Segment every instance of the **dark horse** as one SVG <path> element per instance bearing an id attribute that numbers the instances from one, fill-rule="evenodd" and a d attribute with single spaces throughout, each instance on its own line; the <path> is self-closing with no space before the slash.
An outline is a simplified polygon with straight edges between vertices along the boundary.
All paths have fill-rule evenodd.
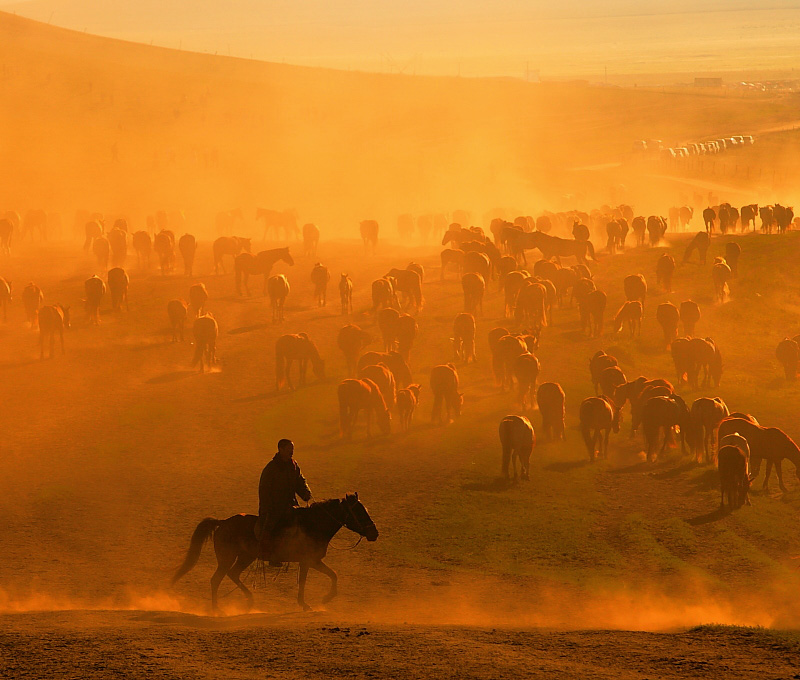
<path id="1" fill-rule="evenodd" d="M 549 235 L 535 230 L 534 232 L 525 232 L 517 238 L 519 247 L 523 249 L 522 258 L 527 262 L 524 252 L 525 249 L 539 248 L 544 259 L 554 259 L 560 264 L 560 257 L 575 257 L 579 263 L 587 264 L 587 255 L 596 261 L 594 248 L 591 242 L 586 240 L 565 239 Z"/>
<path id="2" fill-rule="evenodd" d="M 260 551 L 254 532 L 257 516 L 240 513 L 223 521 L 208 517 L 199 523 L 192 536 L 185 561 L 176 571 L 172 580 L 173 584 L 196 565 L 205 542 L 213 537 L 218 566 L 211 579 L 212 609 L 218 610 L 218 588 L 226 575 L 243 591 L 250 608 L 253 603 L 252 593 L 240 580 L 241 573 L 257 559 L 287 562 L 299 562 L 299 584 L 297 601 L 306 612 L 312 608 L 304 601 L 304 591 L 309 568 L 319 571 L 331 578 L 331 588 L 322 602 L 328 602 L 337 595 L 337 574 L 323 562 L 330 541 L 343 526 L 371 541 L 377 540 L 379 533 L 367 510 L 359 500 L 357 494 L 347 494 L 344 499 L 333 499 L 312 503 L 308 508 L 295 508 L 285 526 L 279 530 L 272 552 L 267 555 Z"/>
<path id="3" fill-rule="evenodd" d="M 281 260 L 293 267 L 294 261 L 289 252 L 289 248 L 285 247 L 258 252 L 255 256 L 247 252 L 241 253 L 235 257 L 235 277 L 237 294 L 242 295 L 241 287 L 243 282 L 246 293 L 250 295 L 248 284 L 249 275 L 264 274 L 264 295 L 267 295 L 267 282 L 270 276 L 273 265 Z"/>

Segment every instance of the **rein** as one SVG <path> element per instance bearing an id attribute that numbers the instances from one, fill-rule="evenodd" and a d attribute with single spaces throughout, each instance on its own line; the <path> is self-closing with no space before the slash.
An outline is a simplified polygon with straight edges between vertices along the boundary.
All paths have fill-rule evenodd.
<path id="1" fill-rule="evenodd" d="M 347 504 L 347 510 L 354 521 L 358 529 L 358 538 L 354 544 L 350 546 L 341 548 L 332 544 L 332 536 L 329 546 L 333 549 L 343 551 L 347 551 L 355 549 L 363 539 L 365 534 L 361 533 L 364 529 L 353 512 L 351 507 Z M 321 507 L 326 515 L 339 524 L 339 528 L 346 527 L 345 522 L 335 517 L 325 509 Z M 370 524 L 374 527 L 374 522 Z"/>

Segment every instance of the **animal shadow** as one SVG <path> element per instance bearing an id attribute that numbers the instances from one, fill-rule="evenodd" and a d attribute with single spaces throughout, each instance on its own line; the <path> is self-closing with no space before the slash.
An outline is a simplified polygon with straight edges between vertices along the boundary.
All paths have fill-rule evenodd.
<path id="1" fill-rule="evenodd" d="M 266 329 L 270 327 L 270 325 L 265 323 L 253 324 L 255 325 L 241 327 L 232 329 L 228 331 L 228 334 L 240 334 L 260 330 Z"/>
<path id="2" fill-rule="evenodd" d="M 506 491 L 519 483 L 514 479 L 507 479 L 503 477 L 497 477 L 491 480 L 486 480 L 475 482 L 471 482 L 462 484 L 462 490 L 479 491 L 486 491 L 496 493 Z"/>
<path id="3" fill-rule="evenodd" d="M 730 514 L 730 510 L 726 507 L 722 508 L 718 508 L 711 512 L 685 520 L 687 524 L 694 526 L 698 526 L 718 521 Z"/>
<path id="4" fill-rule="evenodd" d="M 146 381 L 147 384 L 158 384 L 176 381 L 183 379 L 196 374 L 197 370 L 178 370 L 180 371 L 175 371 L 151 378 Z"/>
<path id="5" fill-rule="evenodd" d="M 549 471 L 560 472 L 562 473 L 571 471 L 588 465 L 590 461 L 587 459 L 580 459 L 582 460 L 566 461 L 561 461 L 548 464 L 542 469 Z"/>

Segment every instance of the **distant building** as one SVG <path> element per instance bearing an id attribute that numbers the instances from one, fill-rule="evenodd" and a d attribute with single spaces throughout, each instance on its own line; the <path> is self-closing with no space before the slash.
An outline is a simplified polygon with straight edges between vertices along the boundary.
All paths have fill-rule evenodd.
<path id="1" fill-rule="evenodd" d="M 720 77 L 696 77 L 694 80 L 694 87 L 723 87 L 723 79 Z"/>

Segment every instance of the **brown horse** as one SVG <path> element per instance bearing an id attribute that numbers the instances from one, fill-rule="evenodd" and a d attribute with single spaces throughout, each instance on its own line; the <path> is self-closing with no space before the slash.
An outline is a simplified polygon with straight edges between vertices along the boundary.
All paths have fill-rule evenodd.
<path id="1" fill-rule="evenodd" d="M 340 431 L 343 438 L 351 439 L 354 426 L 360 410 L 365 410 L 367 436 L 371 437 L 371 428 L 372 416 L 375 416 L 377 423 L 383 434 L 388 435 L 391 430 L 391 416 L 378 386 L 371 380 L 345 379 L 339 385 L 337 391 L 340 415 Z"/>
<path id="2" fill-rule="evenodd" d="M 263 295 L 267 295 L 270 276 L 272 268 L 278 261 L 282 261 L 291 266 L 295 263 L 289 252 L 289 247 L 258 252 L 255 256 L 248 252 L 240 253 L 234 258 L 236 291 L 238 295 L 242 295 L 242 283 L 248 296 L 250 295 L 248 283 L 250 275 L 264 275 Z"/>
<path id="3" fill-rule="evenodd" d="M 664 292 L 672 292 L 672 281 L 673 275 L 676 265 L 674 258 L 667 253 L 663 253 L 658 260 L 656 269 L 657 283 L 661 287 Z"/>
<path id="4" fill-rule="evenodd" d="M 434 401 L 431 418 L 434 423 L 443 424 L 442 408 L 444 404 L 448 423 L 451 419 L 451 414 L 455 417 L 460 416 L 463 403 L 463 395 L 458 391 L 459 385 L 458 375 L 454 365 L 449 363 L 445 365 L 434 366 L 431 370 L 430 379 L 431 390 L 434 396 Z"/>
<path id="5" fill-rule="evenodd" d="M 663 331 L 665 345 L 668 349 L 672 342 L 677 339 L 678 333 L 678 327 L 680 319 L 680 314 L 678 308 L 673 304 L 669 302 L 665 302 L 658 305 L 656 312 L 656 319 Z"/>
<path id="6" fill-rule="evenodd" d="M 465 252 L 459 249 L 448 249 L 441 252 L 441 259 L 440 280 L 444 280 L 446 269 L 450 266 L 454 266 L 459 274 L 459 275 L 463 274 L 464 266 Z"/>
<path id="7" fill-rule="evenodd" d="M 407 432 L 410 427 L 414 411 L 419 403 L 420 393 L 420 384 L 410 384 L 407 388 L 397 391 L 396 398 L 397 408 L 400 418 L 401 428 Z"/>
<path id="8" fill-rule="evenodd" d="M 388 352 L 378 352 L 373 351 L 364 353 L 358 360 L 357 367 L 359 371 L 367 366 L 382 363 L 386 365 L 393 373 L 398 386 L 405 387 L 412 383 L 412 375 L 407 363 L 403 357 L 399 352 L 392 351 Z"/>
<path id="9" fill-rule="evenodd" d="M 84 285 L 86 298 L 84 300 L 88 317 L 90 321 L 96 325 L 100 325 L 100 313 L 99 311 L 100 303 L 106 291 L 106 284 L 98 277 L 95 275 L 85 281 Z"/>
<path id="10" fill-rule="evenodd" d="M 533 428 L 529 420 L 525 416 L 509 415 L 502 419 L 499 426 L 499 434 L 502 450 L 502 473 L 505 478 L 509 479 L 509 466 L 513 466 L 513 478 L 517 479 L 517 460 L 520 465 L 520 477 L 524 480 L 529 479 L 529 473 L 530 459 L 536 440 Z"/>
<path id="11" fill-rule="evenodd" d="M 199 317 L 194 321 L 193 328 L 193 333 L 195 341 L 195 351 L 192 363 L 192 367 L 200 363 L 200 373 L 204 372 L 206 364 L 210 369 L 216 362 L 216 343 L 218 335 L 218 325 L 211 312 Z"/>
<path id="12" fill-rule="evenodd" d="M 162 275 L 165 275 L 174 269 L 175 258 L 175 254 L 174 250 L 175 244 L 174 234 L 170 231 L 166 230 L 162 230 L 154 237 L 153 248 L 158 256 Z"/>
<path id="13" fill-rule="evenodd" d="M 517 357 L 528 352 L 528 349 L 523 339 L 518 335 L 512 335 L 508 334 L 498 339 L 491 347 L 492 351 L 492 365 L 496 383 L 503 391 L 507 387 L 512 387 L 513 383 L 513 368 Z"/>
<path id="14" fill-rule="evenodd" d="M 798 361 L 800 358 L 800 347 L 795 339 L 784 338 L 778 345 L 776 349 L 776 357 L 783 366 L 786 380 L 792 381 L 796 380 L 798 371 Z"/>
<path id="15" fill-rule="evenodd" d="M 385 364 L 380 363 L 364 367 L 358 374 L 359 380 L 370 380 L 377 385 L 388 409 L 394 409 L 396 402 L 396 383 L 392 372 Z"/>
<path id="16" fill-rule="evenodd" d="M 188 307 L 185 301 L 178 299 L 172 299 L 167 306 L 167 311 L 172 333 L 172 341 L 176 342 L 179 338 L 182 343 L 184 340 L 184 330 Z"/>
<path id="17" fill-rule="evenodd" d="M 462 286 L 464 298 L 464 313 L 477 314 L 482 315 L 483 311 L 482 306 L 484 293 L 486 288 L 484 279 L 480 274 L 474 273 L 467 273 L 462 276 Z"/>
<path id="18" fill-rule="evenodd" d="M 321 380 L 325 377 L 325 365 L 315 345 L 305 333 L 287 334 L 278 338 L 276 342 L 276 390 L 278 391 L 287 383 L 290 390 L 294 390 L 290 375 L 292 362 L 299 361 L 299 385 L 305 385 L 308 362 L 311 361 L 316 377 Z"/>
<path id="19" fill-rule="evenodd" d="M 680 308 L 680 319 L 684 329 L 684 334 L 689 337 L 694 336 L 695 328 L 701 317 L 700 309 L 698 304 L 691 300 L 686 300 L 681 303 Z"/>
<path id="20" fill-rule="evenodd" d="M 284 319 L 284 307 L 286 298 L 290 292 L 290 288 L 288 280 L 285 275 L 280 274 L 269 278 L 267 282 L 267 291 L 271 300 L 272 312 L 272 322 L 282 322 Z"/>
<path id="21" fill-rule="evenodd" d="M 393 268 L 384 277 L 394 279 L 394 289 L 395 293 L 402 293 L 405 298 L 405 309 L 412 307 L 416 315 L 422 308 L 424 302 L 421 288 L 422 276 L 415 270 Z"/>
<path id="22" fill-rule="evenodd" d="M 189 306 L 192 311 L 193 317 L 196 318 L 204 314 L 205 310 L 205 306 L 209 296 L 206 286 L 202 283 L 190 285 L 189 294 Z"/>
<path id="23" fill-rule="evenodd" d="M 316 257 L 320 234 L 319 230 L 313 223 L 306 223 L 302 227 L 304 255 L 307 257 Z"/>
<path id="24" fill-rule="evenodd" d="M 358 494 L 347 494 L 345 498 L 312 503 L 308 508 L 294 508 L 284 524 L 280 526 L 270 554 L 263 554 L 255 537 L 256 515 L 241 514 L 222 520 L 207 518 L 200 522 L 193 533 L 184 563 L 176 571 L 172 580 L 173 585 L 197 564 L 204 543 L 213 538 L 218 567 L 211 579 L 212 610 L 218 609 L 218 589 L 225 576 L 229 577 L 245 595 L 249 608 L 253 603 L 252 593 L 240 580 L 241 573 L 257 559 L 285 562 L 300 562 L 297 603 L 306 611 L 311 609 L 303 597 L 309 568 L 329 576 L 332 586 L 323 601 L 328 602 L 337 595 L 337 574 L 323 562 L 330 541 L 343 526 L 371 541 L 378 540 L 378 531 L 367 510 L 358 499 Z"/>
<path id="25" fill-rule="evenodd" d="M 523 232 L 519 239 L 523 250 L 524 259 L 524 249 L 538 248 L 546 260 L 554 259 L 561 265 L 560 257 L 575 257 L 579 263 L 587 264 L 587 254 L 592 260 L 596 261 L 593 244 L 588 240 L 565 239 L 548 235 L 538 231 L 532 232 Z"/>
<path id="26" fill-rule="evenodd" d="M 624 302 L 615 316 L 613 322 L 615 333 L 620 333 L 624 325 L 627 324 L 629 333 L 631 338 L 641 334 L 642 304 L 639 300 L 631 301 Z"/>
<path id="27" fill-rule="evenodd" d="M 767 492 L 769 478 L 774 465 L 780 489 L 786 493 L 786 488 L 783 482 L 781 463 L 784 458 L 789 459 L 796 467 L 795 474 L 800 482 L 800 450 L 792 439 L 781 430 L 777 428 L 766 428 L 744 418 L 732 416 L 721 421 L 718 431 L 718 437 L 720 441 L 729 434 L 737 433 L 747 440 L 750 450 L 752 476 L 753 480 L 759 475 L 762 459 L 766 461 L 766 469 L 763 488 Z"/>
<path id="28" fill-rule="evenodd" d="M 374 220 L 365 220 L 360 222 L 360 234 L 363 241 L 365 254 L 369 252 L 370 246 L 374 256 L 378 240 L 379 226 L 378 222 Z"/>
<path id="29" fill-rule="evenodd" d="M 218 275 L 220 266 L 224 274 L 226 271 L 224 265 L 224 256 L 229 255 L 235 258 L 243 251 L 249 253 L 251 252 L 251 239 L 247 238 L 232 236 L 221 236 L 214 241 L 212 246 L 214 261 L 214 272 Z"/>
<path id="30" fill-rule="evenodd" d="M 355 377 L 356 373 L 356 366 L 359 355 L 364 348 L 372 342 L 373 338 L 368 332 L 364 331 L 357 325 L 349 324 L 342 327 L 337 336 L 337 345 L 344 355 L 347 363 L 347 374 L 351 377 Z"/>
<path id="31" fill-rule="evenodd" d="M 132 244 L 137 256 L 137 266 L 141 268 L 150 269 L 150 257 L 152 249 L 152 243 L 150 235 L 147 231 L 136 231 L 132 237 Z"/>
<path id="32" fill-rule="evenodd" d="M 129 278 L 125 270 L 120 267 L 116 267 L 108 271 L 108 287 L 111 298 L 112 310 L 116 312 L 121 311 L 123 304 L 128 312 L 129 311 L 128 296 Z"/>
<path id="33" fill-rule="evenodd" d="M 542 419 L 542 431 L 547 439 L 556 440 L 565 439 L 565 393 L 559 384 L 554 382 L 545 382 L 540 385 L 537 392 L 537 403 Z"/>
<path id="34" fill-rule="evenodd" d="M 590 460 L 594 462 L 599 455 L 603 459 L 607 458 L 608 442 L 611 431 L 618 432 L 620 423 L 620 412 L 610 398 L 602 396 L 585 398 L 580 407 L 580 427 Z"/>
<path id="35" fill-rule="evenodd" d="M 475 352 L 475 338 L 476 326 L 474 317 L 470 314 L 464 313 L 458 313 L 454 319 L 453 336 L 452 340 L 454 352 L 455 360 L 467 363 L 476 361 Z"/>
<path id="36" fill-rule="evenodd" d="M 44 359 L 44 349 L 45 341 L 49 336 L 50 344 L 49 358 L 53 358 L 55 347 L 55 335 L 59 335 L 63 354 L 65 353 L 64 344 L 64 329 L 70 327 L 69 307 L 65 307 L 60 305 L 43 306 L 39 311 L 40 355 L 40 359 Z"/>
<path id="37" fill-rule="evenodd" d="M 192 235 L 187 233 L 180 237 L 178 244 L 178 248 L 182 256 L 184 263 L 185 275 L 191 277 L 193 274 L 193 267 L 197 246 L 196 238 Z"/>
<path id="38" fill-rule="evenodd" d="M 398 308 L 399 306 L 394 286 L 393 280 L 385 277 L 373 281 L 372 286 L 372 298 L 373 302 L 372 311 L 373 314 L 384 308 Z"/>
<path id="39" fill-rule="evenodd" d="M 607 301 L 607 297 L 605 292 L 598 290 L 594 290 L 578 301 L 582 329 L 584 333 L 588 333 L 590 337 L 601 337 L 603 332 L 604 315 Z"/>
<path id="40" fill-rule="evenodd" d="M 518 356 L 515 360 L 513 366 L 513 374 L 517 381 L 518 389 L 518 402 L 523 411 L 534 408 L 534 398 L 538 377 L 540 370 L 540 364 L 537 358 L 532 354 L 527 352 Z"/>
<path id="41" fill-rule="evenodd" d="M 40 287 L 33 283 L 29 283 L 24 289 L 22 295 L 22 300 L 26 315 L 32 329 L 37 327 L 38 321 L 38 313 L 43 301 L 43 294 Z"/>
<path id="42" fill-rule="evenodd" d="M 714 436 L 719 424 L 729 416 L 729 409 L 723 400 L 719 397 L 711 398 L 702 397 L 695 400 L 690 410 L 691 420 L 691 440 L 690 444 L 694 451 L 696 460 L 699 464 L 701 459 L 700 452 L 700 446 L 702 442 L 705 463 L 711 463 L 714 458 L 713 454 Z"/>
<path id="43" fill-rule="evenodd" d="M 690 430 L 691 424 L 690 413 L 683 399 L 674 393 L 668 396 L 655 396 L 648 399 L 642 409 L 642 425 L 648 462 L 653 462 L 656 457 L 656 448 L 658 443 L 660 430 L 664 429 L 664 440 L 659 454 L 664 454 L 667 447 L 674 444 L 673 428 L 678 427 L 680 431 L 682 453 L 685 453 L 686 433 Z"/>
<path id="44" fill-rule="evenodd" d="M 271 209 L 257 208 L 256 213 L 256 220 L 264 219 L 264 225 L 263 240 L 267 240 L 270 231 L 273 231 L 273 235 L 276 240 L 280 238 L 280 231 L 283 230 L 285 240 L 289 240 L 290 237 L 298 237 L 299 233 L 297 222 L 298 215 L 295 209 L 288 209 L 280 211 Z"/>
<path id="45" fill-rule="evenodd" d="M 353 285 L 352 281 L 348 275 L 342 272 L 339 283 L 339 287 L 341 306 L 341 311 L 342 315 L 351 314 L 353 313 L 352 297 L 353 289 Z"/>
<path id="46" fill-rule="evenodd" d="M 319 307 L 326 306 L 327 300 L 327 286 L 330 280 L 330 274 L 328 268 L 320 263 L 316 263 L 311 273 L 311 281 L 314 287 L 314 297 Z"/>

